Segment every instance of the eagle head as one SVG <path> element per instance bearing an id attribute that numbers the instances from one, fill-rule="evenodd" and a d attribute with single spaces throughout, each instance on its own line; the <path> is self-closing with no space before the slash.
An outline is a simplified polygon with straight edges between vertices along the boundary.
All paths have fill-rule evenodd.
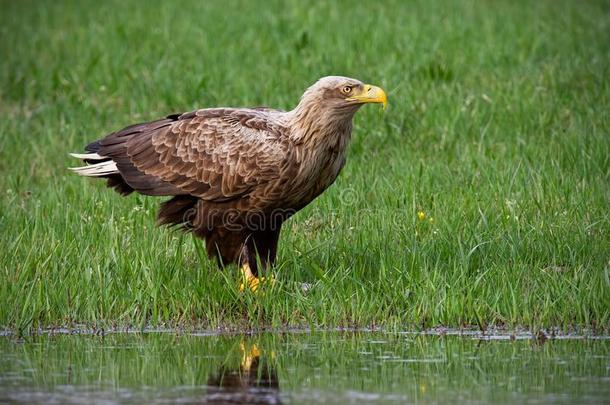
<path id="1" fill-rule="evenodd" d="M 387 102 L 387 97 L 385 92 L 380 87 L 364 83 L 359 80 L 347 77 L 339 76 L 327 76 L 320 79 L 306 90 L 302 98 L 302 102 L 313 102 L 317 103 L 321 106 L 326 106 L 338 110 L 356 110 L 361 106 L 367 103 L 381 103 L 385 109 Z"/>

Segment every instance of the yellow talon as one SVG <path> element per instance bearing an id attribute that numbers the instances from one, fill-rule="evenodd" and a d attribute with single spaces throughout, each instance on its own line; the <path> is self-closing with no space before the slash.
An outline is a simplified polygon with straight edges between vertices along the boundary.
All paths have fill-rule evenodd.
<path id="1" fill-rule="evenodd" d="M 269 281 L 274 282 L 274 278 L 258 277 L 254 276 L 248 264 L 244 263 L 241 269 L 243 280 L 239 288 L 240 292 L 244 292 L 247 287 L 250 291 L 255 292 L 258 290 L 259 284 Z"/>
<path id="2" fill-rule="evenodd" d="M 246 287 L 246 286 L 253 292 L 255 292 L 258 288 L 260 281 L 257 277 L 250 277 L 252 278 L 248 278 L 245 280 L 246 281 L 241 283 L 239 288 L 241 292 L 245 291 Z"/>

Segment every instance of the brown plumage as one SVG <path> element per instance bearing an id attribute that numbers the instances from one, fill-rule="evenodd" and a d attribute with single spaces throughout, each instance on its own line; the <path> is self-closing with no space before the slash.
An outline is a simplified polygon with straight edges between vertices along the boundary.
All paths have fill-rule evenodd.
<path id="1" fill-rule="evenodd" d="M 149 196 L 173 196 L 161 205 L 158 217 L 158 224 L 179 226 L 206 240 L 207 252 L 224 264 L 235 263 L 247 265 L 255 277 L 258 273 L 257 258 L 265 268 L 274 262 L 282 223 L 314 199 L 334 182 L 345 162 L 346 148 L 351 135 L 353 114 L 365 103 L 387 103 L 382 89 L 349 78 L 333 76 L 320 79 L 306 91 L 295 109 L 287 112 L 265 108 L 213 108 L 172 115 L 160 120 L 129 126 L 90 144 L 85 148 L 88 153 L 74 155 L 88 164 L 74 170 L 81 175 L 106 178 L 108 186 L 125 195 L 135 191 Z"/>

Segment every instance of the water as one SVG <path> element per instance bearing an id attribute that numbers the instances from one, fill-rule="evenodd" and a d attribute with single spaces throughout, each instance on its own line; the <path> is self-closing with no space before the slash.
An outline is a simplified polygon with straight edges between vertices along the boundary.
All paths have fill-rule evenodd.
<path id="1" fill-rule="evenodd" d="M 480 339 L 476 336 L 430 336 L 405 333 L 337 332 L 237 335 L 176 334 L 166 333 L 90 335 L 43 335 L 18 341 L 10 337 L 0 337 L 0 403 L 17 402 L 55 404 L 174 403 L 389 403 L 563 403 L 584 402 L 601 403 L 610 401 L 610 339 L 551 339 L 544 342 L 533 339 Z"/>

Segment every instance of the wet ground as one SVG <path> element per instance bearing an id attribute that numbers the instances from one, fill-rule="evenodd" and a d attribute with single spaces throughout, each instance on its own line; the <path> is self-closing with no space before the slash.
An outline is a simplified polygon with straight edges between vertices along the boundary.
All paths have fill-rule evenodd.
<path id="1" fill-rule="evenodd" d="M 602 403 L 610 401 L 610 340 L 604 337 L 588 338 L 573 336 L 550 338 L 522 335 L 491 335 L 446 333 L 432 334 L 362 332 L 270 333 L 250 335 L 175 334 L 171 332 L 138 333 L 95 335 L 45 334 L 20 340 L 10 336 L 0 337 L 0 403 L 15 402 L 53 404 L 76 403 L 269 403 L 494 403 Z"/>

